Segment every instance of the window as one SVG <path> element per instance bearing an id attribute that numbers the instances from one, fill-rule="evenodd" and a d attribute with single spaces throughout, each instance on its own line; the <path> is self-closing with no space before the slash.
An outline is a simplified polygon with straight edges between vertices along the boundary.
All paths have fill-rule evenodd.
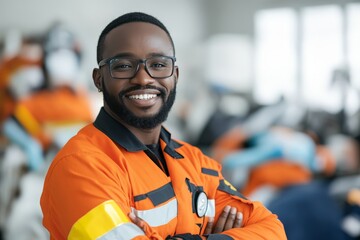
<path id="1" fill-rule="evenodd" d="M 360 89 L 360 4 L 349 4 L 346 9 L 347 13 L 347 41 L 348 51 L 347 53 L 349 62 L 350 72 L 353 81 L 353 85 L 359 89 Z"/>
<path id="2" fill-rule="evenodd" d="M 349 114 L 359 109 L 360 71 L 360 3 L 352 3 L 344 6 L 340 5 L 330 5 L 307 7 L 297 10 L 289 8 L 262 10 L 255 15 L 255 75 L 254 96 L 256 101 L 265 104 L 272 104 L 282 96 L 287 100 L 296 100 L 311 109 L 323 109 L 333 113 L 337 112 L 344 107 Z M 350 84 L 346 84 L 347 78 L 342 77 L 349 73 Z M 337 73 L 344 73 L 343 75 Z"/>
<path id="3" fill-rule="evenodd" d="M 302 21 L 302 37 L 301 41 L 302 45 L 301 52 L 301 64 L 302 80 L 301 97 L 305 103 L 313 108 L 325 109 L 331 112 L 336 112 L 340 110 L 340 100 L 341 94 L 336 87 L 337 85 L 332 82 L 332 76 L 335 69 L 340 67 L 344 62 L 344 57 L 342 31 L 342 14 L 339 6 L 333 5 L 331 6 L 311 7 L 302 9 L 300 17 Z"/>
<path id="4" fill-rule="evenodd" d="M 264 10 L 257 13 L 256 18 L 256 25 L 255 30 L 256 38 L 255 47 L 256 45 L 255 60 L 255 75 L 254 96 L 257 101 L 263 104 L 277 102 L 281 97 L 290 98 L 295 95 L 296 91 L 296 18 L 296 12 L 285 7 L 284 9 L 268 10 Z"/>

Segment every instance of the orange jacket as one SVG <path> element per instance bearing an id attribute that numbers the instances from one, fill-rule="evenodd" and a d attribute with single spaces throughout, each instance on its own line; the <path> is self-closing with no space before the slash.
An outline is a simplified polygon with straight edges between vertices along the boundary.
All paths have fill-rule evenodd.
<path id="1" fill-rule="evenodd" d="M 64 146 L 52 163 L 47 174 L 41 199 L 41 205 L 44 217 L 43 224 L 49 231 L 52 239 L 60 240 L 67 239 L 71 240 L 78 239 L 105 239 L 164 239 L 168 236 L 185 233 L 202 234 L 209 217 L 217 219 L 225 206 L 230 205 L 235 207 L 243 213 L 243 227 L 222 232 L 231 239 L 286 239 L 283 226 L 276 216 L 258 202 L 252 202 L 243 198 L 222 176 L 220 166 L 217 162 L 204 155 L 199 149 L 180 141 L 173 140 L 168 132 L 163 127 L 160 136 L 160 143 L 170 176 L 166 175 L 151 159 L 151 155 L 146 147 L 128 130 L 114 120 L 102 109 L 95 122 L 85 127 Z M 199 188 L 205 192 L 209 200 L 205 217 L 199 217 L 195 212 L 193 201 Z M 130 212 L 145 220 L 148 225 L 145 233 L 133 224 L 127 217 Z"/>
<path id="2" fill-rule="evenodd" d="M 262 164 L 253 168 L 250 172 L 249 178 L 247 183 L 240 192 L 246 196 L 250 196 L 250 194 L 258 188 L 265 185 L 270 185 L 275 187 L 281 189 L 288 186 L 293 185 L 308 183 L 312 179 L 312 175 L 310 171 L 304 167 L 299 164 L 294 163 L 289 161 L 285 161 L 282 159 L 277 159 Z"/>
<path id="3" fill-rule="evenodd" d="M 64 87 L 51 90 L 46 90 L 40 91 L 21 101 L 15 107 L 13 115 L 29 134 L 38 139 L 42 144 L 44 148 L 48 147 L 52 140 L 51 133 L 52 129 L 60 126 L 83 123 L 90 123 L 93 119 L 93 118 L 88 99 L 84 94 L 75 92 L 69 88 Z"/>

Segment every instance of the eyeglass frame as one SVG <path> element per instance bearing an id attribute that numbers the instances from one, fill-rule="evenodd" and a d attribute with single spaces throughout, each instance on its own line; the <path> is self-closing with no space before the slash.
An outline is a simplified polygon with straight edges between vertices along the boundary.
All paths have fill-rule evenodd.
<path id="1" fill-rule="evenodd" d="M 148 75 L 153 78 L 156 79 L 162 79 L 166 78 L 171 77 L 174 73 L 176 58 L 176 57 L 171 56 L 159 55 L 155 55 L 148 58 L 143 59 L 139 59 L 130 57 L 127 57 L 119 55 L 114 55 L 116 56 L 111 57 L 101 60 L 98 64 L 99 68 L 104 67 L 102 66 L 108 65 L 109 67 L 110 76 L 115 79 L 131 79 L 135 77 L 138 72 L 140 68 L 140 64 L 144 64 L 144 68 Z M 117 77 L 113 77 L 112 72 L 110 68 L 110 64 L 112 60 L 117 59 L 122 59 L 120 58 L 126 59 L 130 59 L 137 60 L 137 68 L 134 72 L 134 73 L 131 77 L 121 78 Z M 164 57 L 172 60 L 172 70 L 170 75 L 169 76 L 161 77 L 153 77 L 150 73 L 147 67 L 146 62 L 148 60 L 155 57 Z"/>

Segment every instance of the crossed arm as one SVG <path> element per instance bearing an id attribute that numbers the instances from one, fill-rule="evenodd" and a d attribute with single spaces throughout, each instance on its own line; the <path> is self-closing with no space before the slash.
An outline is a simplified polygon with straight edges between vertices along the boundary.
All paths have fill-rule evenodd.
<path id="1" fill-rule="evenodd" d="M 238 212 L 236 208 L 228 205 L 223 210 L 217 222 L 215 224 L 214 219 L 215 218 L 210 218 L 206 226 L 204 231 L 204 235 L 219 233 L 234 228 L 240 228 L 242 225 L 243 216 L 241 212 Z M 134 214 L 130 212 L 129 217 L 133 223 L 134 223 L 139 227 L 145 232 L 146 230 L 146 225 L 145 221 L 138 217 Z M 183 239 L 181 238 L 170 238 L 173 239 Z"/>

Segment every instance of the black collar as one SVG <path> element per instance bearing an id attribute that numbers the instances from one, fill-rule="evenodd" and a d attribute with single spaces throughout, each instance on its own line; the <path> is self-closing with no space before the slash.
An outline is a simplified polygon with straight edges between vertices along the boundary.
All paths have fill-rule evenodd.
<path id="1" fill-rule="evenodd" d="M 118 144 L 130 152 L 134 152 L 146 150 L 147 148 L 134 134 L 123 125 L 114 119 L 105 111 L 103 107 L 102 107 L 94 123 L 94 126 L 104 133 L 111 139 Z M 184 157 L 175 150 L 183 145 L 171 139 L 171 135 L 163 126 L 160 133 L 160 137 L 166 144 L 165 152 L 166 152 L 173 157 L 178 159 Z"/>

